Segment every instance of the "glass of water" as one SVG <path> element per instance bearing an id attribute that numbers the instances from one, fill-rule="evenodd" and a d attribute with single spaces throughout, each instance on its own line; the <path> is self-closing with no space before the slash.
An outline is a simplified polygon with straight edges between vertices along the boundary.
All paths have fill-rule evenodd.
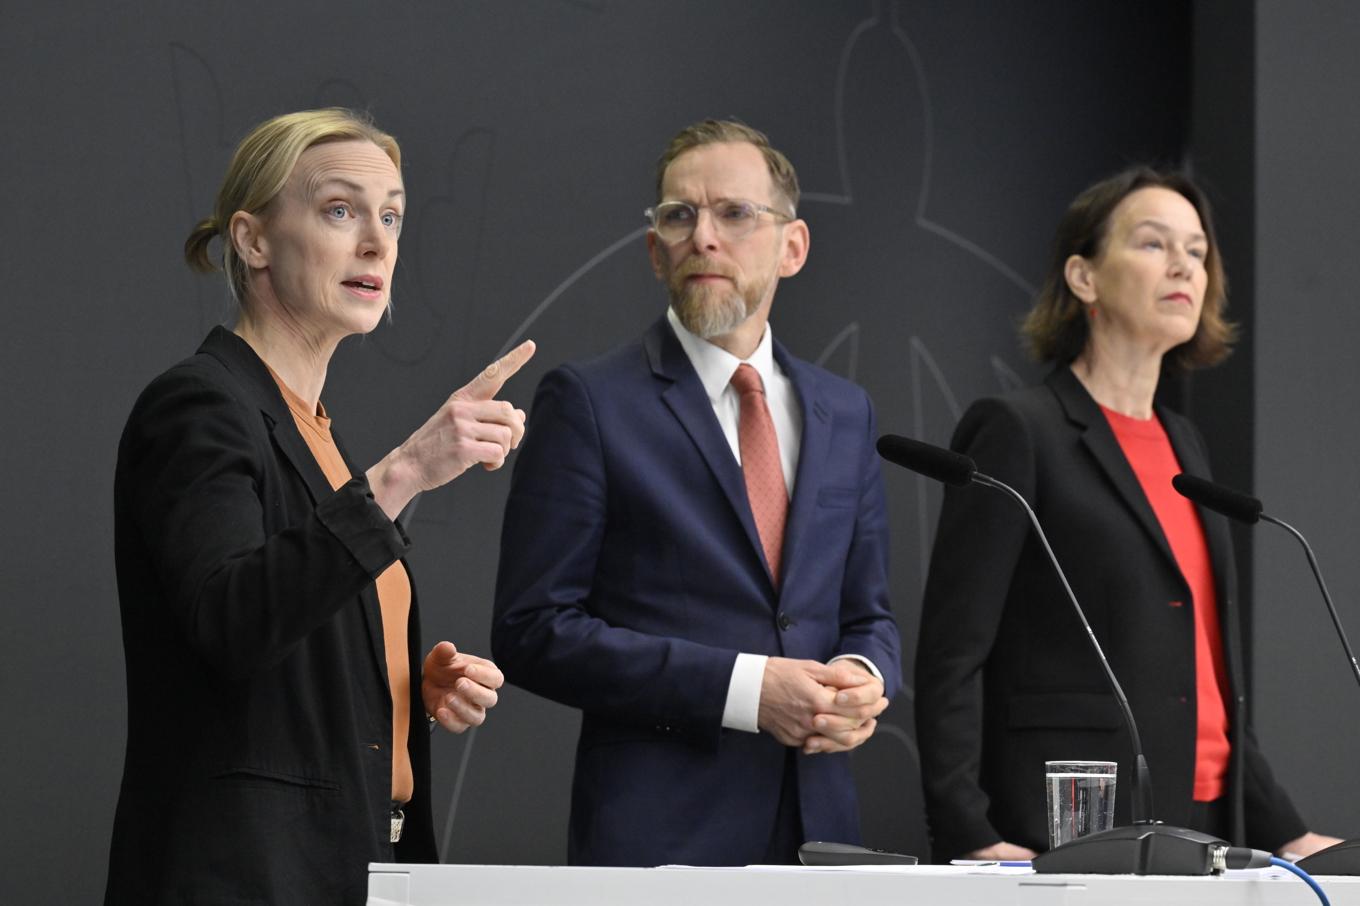
<path id="1" fill-rule="evenodd" d="M 1101 761 L 1047 761 L 1046 767 L 1049 843 L 1051 849 L 1078 837 L 1113 828 L 1117 763 Z"/>

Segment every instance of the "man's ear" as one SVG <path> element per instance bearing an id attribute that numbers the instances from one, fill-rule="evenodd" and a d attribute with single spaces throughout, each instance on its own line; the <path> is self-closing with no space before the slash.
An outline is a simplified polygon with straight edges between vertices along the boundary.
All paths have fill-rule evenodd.
<path id="1" fill-rule="evenodd" d="M 664 281 L 664 257 L 666 253 L 653 229 L 648 229 L 646 233 L 646 241 L 649 257 L 654 274 L 659 281 Z"/>
<path id="2" fill-rule="evenodd" d="M 798 273 L 803 267 L 807 259 L 810 243 L 810 234 L 806 222 L 797 218 L 784 226 L 783 245 L 778 273 L 779 277 L 789 277 Z"/>
<path id="3" fill-rule="evenodd" d="M 236 211 L 230 219 L 228 233 L 237 257 L 249 268 L 260 269 L 267 267 L 269 262 L 268 245 L 263 222 L 259 216 L 243 211 Z"/>
<path id="4" fill-rule="evenodd" d="M 1090 261 L 1082 256 L 1074 254 L 1067 259 L 1064 266 L 1064 275 L 1066 283 L 1071 291 L 1078 299 L 1087 304 L 1093 304 L 1097 299 L 1098 295 L 1094 280 L 1094 270 Z"/>

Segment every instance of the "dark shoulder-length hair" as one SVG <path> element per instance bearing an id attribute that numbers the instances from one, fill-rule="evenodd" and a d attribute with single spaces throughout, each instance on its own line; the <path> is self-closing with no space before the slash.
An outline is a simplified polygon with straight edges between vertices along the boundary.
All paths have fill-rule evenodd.
<path id="1" fill-rule="evenodd" d="M 1104 253 L 1112 214 L 1123 199 L 1142 188 L 1157 187 L 1173 190 L 1187 199 L 1198 213 L 1207 241 L 1206 269 L 1207 282 L 1201 318 L 1193 338 L 1167 352 L 1163 365 L 1176 370 L 1186 370 L 1218 364 L 1229 355 L 1238 330 L 1227 318 L 1226 281 L 1208 199 L 1190 177 L 1182 172 L 1156 170 L 1147 166 L 1134 166 L 1093 185 L 1076 197 L 1062 218 L 1055 237 L 1045 281 L 1036 302 L 1024 320 L 1020 330 L 1033 356 L 1040 361 L 1067 364 L 1079 356 L 1088 344 L 1090 328 L 1081 303 L 1068 286 L 1065 274 L 1067 259 L 1076 254 L 1093 261 Z"/>

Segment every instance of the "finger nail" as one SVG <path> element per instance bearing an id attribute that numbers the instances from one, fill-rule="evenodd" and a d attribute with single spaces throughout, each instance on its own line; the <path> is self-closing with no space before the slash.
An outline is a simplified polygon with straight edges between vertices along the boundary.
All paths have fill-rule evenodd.
<path id="1" fill-rule="evenodd" d="M 820 750 L 820 744 L 816 742 L 809 742 L 806 748 L 809 753 L 814 753 Z"/>
<path id="2" fill-rule="evenodd" d="M 844 704 L 848 702 L 849 698 L 847 693 L 842 692 L 837 695 L 836 700 L 838 704 Z"/>

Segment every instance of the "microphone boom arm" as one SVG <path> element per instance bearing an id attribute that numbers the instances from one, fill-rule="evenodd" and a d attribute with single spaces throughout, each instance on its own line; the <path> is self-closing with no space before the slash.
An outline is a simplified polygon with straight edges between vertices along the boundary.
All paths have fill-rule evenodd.
<path id="1" fill-rule="evenodd" d="M 1332 620 L 1356 678 L 1360 683 L 1360 667 L 1348 641 L 1332 599 L 1326 586 L 1313 550 L 1301 533 L 1283 520 L 1261 513 L 1259 519 L 1282 527 L 1297 539 L 1302 546 L 1322 594 Z"/>
<path id="2" fill-rule="evenodd" d="M 1052 565 L 1090 641 L 1099 655 L 1098 659 L 1112 688 L 1127 725 L 1136 757 L 1131 813 L 1134 824 L 1154 824 L 1153 796 L 1149 771 L 1134 717 L 1125 694 L 1104 653 L 1066 577 L 1032 508 L 1021 494 L 1003 482 L 979 472 L 972 472 L 971 481 L 1003 492 L 1024 510 Z"/>

